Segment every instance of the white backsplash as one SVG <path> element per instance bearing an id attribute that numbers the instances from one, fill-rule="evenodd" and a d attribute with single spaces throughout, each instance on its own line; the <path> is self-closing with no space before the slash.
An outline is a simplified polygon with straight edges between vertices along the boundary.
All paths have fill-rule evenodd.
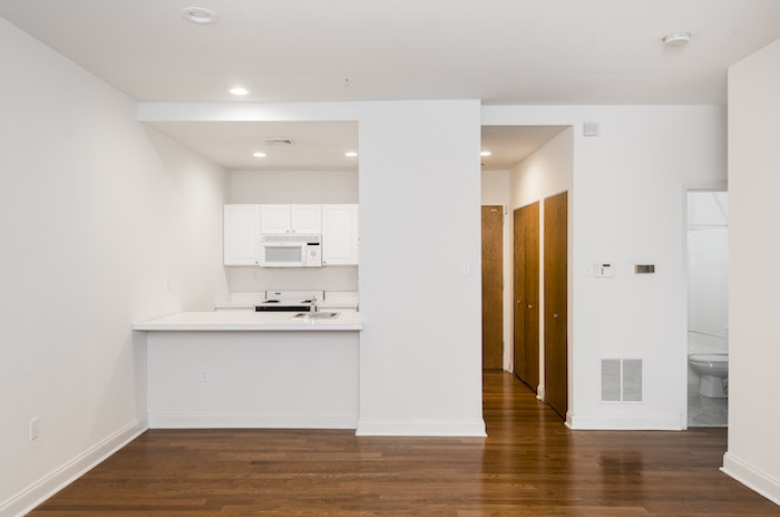
<path id="1" fill-rule="evenodd" d="M 306 290 L 315 289 L 327 291 L 358 291 L 358 266 L 329 266 L 318 268 L 279 268 L 237 267 L 225 267 L 230 292 L 256 292 L 268 290 Z"/>

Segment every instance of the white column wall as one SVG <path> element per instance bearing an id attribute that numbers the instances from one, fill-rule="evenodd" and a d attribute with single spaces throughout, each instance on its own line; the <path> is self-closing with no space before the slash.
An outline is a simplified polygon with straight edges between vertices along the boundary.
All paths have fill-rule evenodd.
<path id="1" fill-rule="evenodd" d="M 0 18 L 0 61 L 4 65 L 0 86 L 0 150 L 3 186 L 0 190 L 0 234 L 4 238 L 0 258 L 0 315 L 0 415 L 0 516 L 20 515 L 146 428 L 145 345 L 132 334 L 130 323 L 182 309 L 207 309 L 213 307 L 214 295 L 226 289 L 221 264 L 221 207 L 226 187 L 225 172 L 136 122 L 136 103 Z M 28 440 L 29 420 L 39 418 L 40 438 Z"/>
<path id="2" fill-rule="evenodd" d="M 479 101 L 371 103 L 360 125 L 360 222 L 361 226 L 360 301 L 365 326 L 361 336 L 361 408 L 357 434 L 426 435 L 482 435 L 481 353 L 480 128 Z"/>
<path id="3" fill-rule="evenodd" d="M 780 414 L 777 410 L 777 398 L 780 388 L 776 365 L 780 363 L 780 326 L 778 328 L 780 276 L 777 266 L 780 250 L 777 227 L 780 216 L 778 197 L 780 189 L 780 127 L 780 41 L 776 41 L 730 68 L 728 85 L 729 153 L 729 434 L 728 451 L 724 458 L 724 471 L 780 505 L 780 450 L 777 437 L 780 426 Z"/>

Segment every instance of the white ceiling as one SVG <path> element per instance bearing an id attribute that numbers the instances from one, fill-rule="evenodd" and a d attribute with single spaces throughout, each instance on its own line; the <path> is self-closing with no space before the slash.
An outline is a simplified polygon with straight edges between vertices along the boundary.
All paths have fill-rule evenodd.
<path id="1" fill-rule="evenodd" d="M 358 124 L 354 122 L 149 122 L 148 125 L 184 144 L 208 159 L 230 170 L 296 170 L 300 171 L 315 170 L 358 170 L 358 158 L 345 157 L 344 153 L 348 151 L 358 151 Z M 269 144 L 268 139 L 289 138 L 294 142 L 294 146 L 281 146 Z M 267 154 L 262 158 L 253 157 L 253 153 L 258 151 Z"/>
<path id="2" fill-rule="evenodd" d="M 547 142 L 567 128 L 567 126 L 483 126 L 481 131 L 482 141 L 482 151 L 490 151 L 492 155 L 481 157 L 482 170 L 509 170 L 522 161 Z"/>
<path id="3" fill-rule="evenodd" d="M 0 15 L 138 101 L 235 101 L 226 91 L 238 83 L 252 91 L 243 101 L 330 101 L 473 98 L 489 104 L 725 104 L 726 67 L 780 37 L 780 0 L 396 0 L 390 3 L 361 0 L 297 0 L 266 2 L 258 0 L 133 0 L 125 2 L 101 0 L 0 0 Z M 178 11 L 194 5 L 216 10 L 220 18 L 218 24 L 201 26 L 183 21 Z M 686 48 L 668 49 L 660 42 L 664 34 L 689 31 L 693 40 Z M 159 127 L 188 142 L 204 129 Z"/>

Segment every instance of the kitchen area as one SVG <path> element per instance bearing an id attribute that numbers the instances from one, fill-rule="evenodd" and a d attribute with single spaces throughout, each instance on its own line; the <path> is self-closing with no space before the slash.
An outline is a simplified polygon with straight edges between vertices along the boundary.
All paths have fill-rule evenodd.
<path id="1" fill-rule="evenodd" d="M 209 128 L 160 123 L 155 127 L 229 168 L 224 209 L 222 258 L 227 292 L 215 293 L 214 311 L 181 312 L 135 323 L 132 328 L 145 336 L 147 347 L 147 401 L 150 428 L 357 428 L 359 412 L 359 336 L 362 329 L 358 300 L 359 254 L 357 144 L 357 123 L 334 123 L 215 124 Z M 237 142 L 244 142 L 243 156 L 237 156 Z"/>

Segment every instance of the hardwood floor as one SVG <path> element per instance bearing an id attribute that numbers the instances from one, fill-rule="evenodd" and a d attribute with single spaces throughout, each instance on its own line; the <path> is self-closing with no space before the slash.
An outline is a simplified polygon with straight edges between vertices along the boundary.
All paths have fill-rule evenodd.
<path id="1" fill-rule="evenodd" d="M 221 430 L 150 430 L 38 508 L 29 516 L 130 517 L 140 516 L 189 517 L 224 516 L 314 517 L 403 517 L 407 516 L 456 517 L 549 517 L 553 516 L 612 517 L 656 516 L 673 517 L 780 516 L 780 508 L 718 471 L 726 445 L 726 432 L 721 429 L 698 429 L 685 432 L 571 432 L 550 408 L 536 401 L 534 393 L 508 373 L 485 372 L 484 406 L 489 435 L 488 439 L 355 437 L 353 431 Z"/>

